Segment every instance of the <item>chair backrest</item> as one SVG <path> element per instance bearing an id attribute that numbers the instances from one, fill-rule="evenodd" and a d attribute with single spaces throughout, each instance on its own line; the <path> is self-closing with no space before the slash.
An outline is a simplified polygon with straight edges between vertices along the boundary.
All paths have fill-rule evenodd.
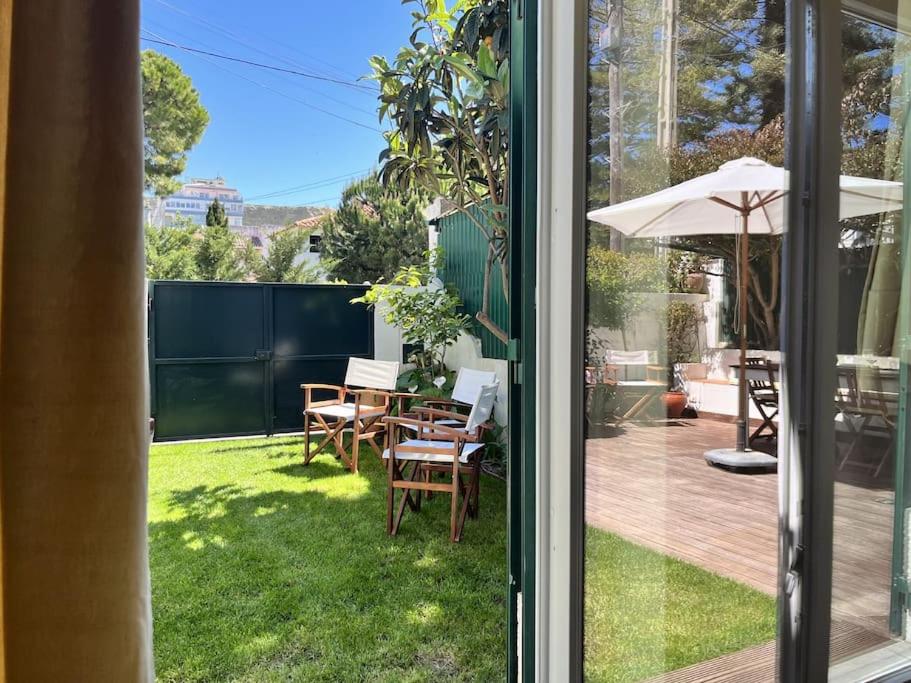
<path id="1" fill-rule="evenodd" d="M 399 372 L 399 363 L 392 361 L 383 361 L 350 357 L 345 378 L 345 386 L 392 391 L 396 389 Z"/>
<path id="2" fill-rule="evenodd" d="M 480 389 L 486 385 L 495 384 L 497 381 L 496 373 L 492 371 L 483 371 L 463 367 L 459 369 L 452 393 L 452 400 L 468 405 L 473 405 L 479 394 Z"/>
<path id="3" fill-rule="evenodd" d="M 607 350 L 605 353 L 605 363 L 609 365 L 649 365 L 651 362 L 651 356 L 648 350 L 627 351 Z"/>
<path id="4" fill-rule="evenodd" d="M 490 419 L 497 396 L 499 387 L 498 383 L 481 386 L 477 395 L 467 421 L 466 430 L 469 434 L 473 433 L 480 425 L 486 422 Z"/>

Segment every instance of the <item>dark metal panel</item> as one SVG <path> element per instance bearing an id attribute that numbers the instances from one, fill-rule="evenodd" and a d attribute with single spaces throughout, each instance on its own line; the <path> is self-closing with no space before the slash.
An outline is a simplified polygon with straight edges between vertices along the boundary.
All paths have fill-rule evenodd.
<path id="1" fill-rule="evenodd" d="M 349 355 L 373 356 L 373 313 L 363 305 L 350 303 L 351 299 L 362 295 L 366 289 L 361 286 L 343 286 L 273 285 L 274 356 L 281 358 L 300 356 Z"/>
<path id="2" fill-rule="evenodd" d="M 306 382 L 342 383 L 349 356 L 373 357 L 373 311 L 349 301 L 365 292 L 365 286 L 303 285 L 194 282 L 154 282 L 149 285 L 154 299 L 150 309 L 149 351 L 153 414 L 157 421 L 156 438 L 167 439 L 271 433 L 275 430 L 286 431 L 301 429 L 299 384 Z"/>
<path id="3" fill-rule="evenodd" d="M 265 433 L 267 429 L 263 414 L 264 378 L 263 363 L 250 361 L 241 363 L 164 365 L 156 367 L 157 403 L 156 438 L 160 440 Z"/>
<path id="4" fill-rule="evenodd" d="M 299 360 L 275 359 L 272 364 L 273 371 L 274 413 L 273 424 L 275 432 L 299 431 L 303 429 L 302 414 L 302 397 L 299 387 L 300 383 L 317 383 L 342 384 L 347 366 L 347 356 L 338 358 Z"/>
<path id="5" fill-rule="evenodd" d="M 156 330 L 156 358 L 239 357 L 253 358 L 256 350 L 265 347 L 262 319 L 263 315 L 263 302 L 262 285 L 219 283 L 160 282 L 155 284 Z"/>

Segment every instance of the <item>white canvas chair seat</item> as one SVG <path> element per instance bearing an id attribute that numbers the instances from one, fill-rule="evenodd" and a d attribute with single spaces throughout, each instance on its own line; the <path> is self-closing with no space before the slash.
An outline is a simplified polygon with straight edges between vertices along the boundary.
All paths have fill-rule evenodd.
<path id="1" fill-rule="evenodd" d="M 453 456 L 434 452 L 425 453 L 411 452 L 401 452 L 396 455 L 397 460 L 408 461 L 415 461 L 439 463 L 452 463 Z M 400 444 L 408 447 L 447 448 L 455 449 L 453 442 L 413 439 Z M 467 464 L 472 455 L 484 447 L 484 443 L 467 443 L 463 445 L 459 459 L 460 463 Z M 383 459 L 388 459 L 390 451 L 386 449 L 383 454 Z"/>
<path id="2" fill-rule="evenodd" d="M 317 414 L 338 419 L 344 418 L 348 421 L 353 420 L 356 414 L 356 406 L 352 403 L 339 404 L 316 407 L 308 409 L 306 412 L 310 414 Z"/>

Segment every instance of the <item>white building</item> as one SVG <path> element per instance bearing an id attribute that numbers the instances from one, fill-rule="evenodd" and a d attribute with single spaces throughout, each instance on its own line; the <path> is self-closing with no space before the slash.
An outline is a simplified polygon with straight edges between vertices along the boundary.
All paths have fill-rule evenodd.
<path id="1" fill-rule="evenodd" d="M 218 177 L 214 179 L 195 179 L 184 185 L 179 192 L 166 198 L 163 203 L 163 218 L 166 223 L 172 221 L 178 215 L 191 219 L 199 225 L 205 225 L 206 214 L 210 205 L 217 198 L 224 207 L 228 220 L 229 228 L 241 228 L 243 224 L 244 202 L 239 190 L 226 186 L 224 178 Z"/>

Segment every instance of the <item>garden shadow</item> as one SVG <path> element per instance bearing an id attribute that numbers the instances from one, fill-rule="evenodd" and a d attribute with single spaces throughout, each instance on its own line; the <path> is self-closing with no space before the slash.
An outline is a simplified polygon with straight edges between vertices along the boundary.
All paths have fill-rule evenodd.
<path id="1" fill-rule="evenodd" d="M 157 669 L 165 680 L 257 678 L 258 667 L 278 667 L 295 678 L 325 679 L 319 672 L 336 672 L 337 680 L 360 679 L 365 671 L 385 672 L 389 680 L 408 677 L 418 671 L 462 678 L 486 678 L 471 667 L 505 647 L 505 486 L 485 478 L 480 521 L 468 521 L 462 544 L 448 542 L 448 498 L 440 496 L 424 506 L 420 514 L 407 516 L 398 537 L 385 535 L 385 487 L 377 463 L 368 468 L 368 494 L 352 498 L 331 496 L 325 491 L 257 490 L 238 485 L 198 485 L 169 492 L 169 519 L 149 524 Z M 307 467 L 295 462 L 273 469 L 295 480 L 351 476 L 341 466 L 317 460 Z"/>

